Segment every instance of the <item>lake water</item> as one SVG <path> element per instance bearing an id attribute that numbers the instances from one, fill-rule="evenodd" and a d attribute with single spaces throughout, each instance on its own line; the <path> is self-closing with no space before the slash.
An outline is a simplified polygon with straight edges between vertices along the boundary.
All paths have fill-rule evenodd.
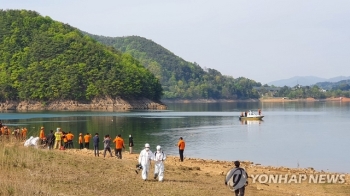
<path id="1" fill-rule="evenodd" d="M 0 113 L 0 119 L 7 125 L 11 127 L 27 127 L 30 135 L 38 135 L 41 126 L 45 127 L 46 131 L 60 127 L 65 131 L 70 131 L 75 135 L 74 144 L 77 148 L 77 138 L 79 133 L 98 133 L 101 137 L 106 134 L 110 134 L 113 138 L 120 133 L 126 142 L 129 134 L 133 135 L 137 153 L 141 150 L 146 142 L 150 143 L 152 151 L 159 144 L 167 154 L 178 155 L 178 150 L 175 145 L 181 135 L 186 142 L 185 157 L 193 157 L 224 160 L 247 160 L 264 165 L 295 167 L 312 167 L 319 170 L 350 173 L 350 157 L 348 153 L 350 146 L 350 103 L 340 102 L 290 102 L 288 103 L 212 103 L 168 104 L 168 111 L 162 111 L 92 112 L 20 112 Z M 264 121 L 255 121 L 241 122 L 238 118 L 241 111 L 250 109 L 255 111 L 260 107 L 264 116 Z"/>

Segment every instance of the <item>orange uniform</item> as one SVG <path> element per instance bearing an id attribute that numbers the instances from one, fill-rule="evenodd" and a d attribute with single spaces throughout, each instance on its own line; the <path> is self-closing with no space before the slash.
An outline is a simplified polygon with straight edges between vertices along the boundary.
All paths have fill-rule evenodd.
<path id="1" fill-rule="evenodd" d="M 125 148 L 124 144 L 124 140 L 120 137 L 116 137 L 113 141 L 115 143 L 115 147 L 116 149 L 120 149 Z"/>
<path id="2" fill-rule="evenodd" d="M 73 140 L 74 136 L 72 133 L 70 133 L 66 134 L 67 141 L 68 140 Z"/>
<path id="3" fill-rule="evenodd" d="M 84 137 L 84 141 L 85 143 L 89 143 L 90 139 L 91 139 L 91 135 L 90 134 L 86 134 Z"/>
<path id="4" fill-rule="evenodd" d="M 39 137 L 40 139 L 44 139 L 45 138 L 44 127 L 41 127 L 40 134 L 39 132 Z"/>
<path id="5" fill-rule="evenodd" d="M 23 139 L 26 139 L 27 131 L 28 130 L 24 127 L 22 130 L 21 134 Z"/>
<path id="6" fill-rule="evenodd" d="M 184 150 L 185 148 L 185 144 L 184 140 L 179 140 L 178 145 L 178 146 L 180 150 Z"/>

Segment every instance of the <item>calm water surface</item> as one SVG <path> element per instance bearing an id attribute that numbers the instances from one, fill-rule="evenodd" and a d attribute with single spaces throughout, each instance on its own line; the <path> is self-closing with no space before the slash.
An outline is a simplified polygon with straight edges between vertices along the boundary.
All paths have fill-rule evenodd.
<path id="1" fill-rule="evenodd" d="M 120 133 L 126 142 L 130 133 L 134 136 L 136 150 L 140 151 L 146 142 L 151 143 L 151 148 L 155 150 L 156 145 L 161 145 L 166 153 L 175 155 L 179 152 L 175 145 L 181 135 L 186 142 L 185 156 L 211 159 L 228 160 L 248 160 L 265 165 L 296 167 L 313 167 L 319 170 L 350 173 L 350 157 L 347 152 L 350 147 L 350 103 L 334 102 L 297 102 L 295 103 L 232 103 L 180 104 L 168 104 L 169 110 L 165 111 L 98 112 L 27 112 L 0 113 L 0 119 L 7 125 L 11 127 L 27 127 L 30 135 L 38 135 L 41 126 L 45 127 L 46 131 L 60 127 L 65 131 L 72 131 L 76 137 L 74 141 L 77 147 L 77 137 L 79 133 L 99 133 L 101 137 L 106 134 L 114 136 Z M 252 109 L 256 111 L 260 107 L 264 116 L 264 121 L 255 121 L 241 122 L 238 118 L 241 111 Z"/>

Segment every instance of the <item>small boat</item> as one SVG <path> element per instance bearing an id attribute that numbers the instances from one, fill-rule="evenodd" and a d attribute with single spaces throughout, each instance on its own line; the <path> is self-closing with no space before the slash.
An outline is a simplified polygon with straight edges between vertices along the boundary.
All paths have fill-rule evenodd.
<path id="1" fill-rule="evenodd" d="M 242 120 L 262 120 L 262 119 L 264 116 L 253 113 L 255 112 L 249 111 L 247 114 L 247 116 L 239 116 L 239 119 Z"/>

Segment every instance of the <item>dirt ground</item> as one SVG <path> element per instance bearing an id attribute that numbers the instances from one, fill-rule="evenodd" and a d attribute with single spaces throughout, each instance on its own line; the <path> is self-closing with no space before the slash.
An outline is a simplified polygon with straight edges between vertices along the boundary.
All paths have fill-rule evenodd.
<path id="1" fill-rule="evenodd" d="M 184 162 L 179 162 L 179 157 L 169 156 L 165 162 L 165 175 L 163 183 L 152 178 L 154 169 L 152 164 L 148 181 L 142 181 L 140 173 L 136 175 L 135 168 L 137 162 L 138 154 L 131 154 L 123 151 L 123 159 L 117 159 L 108 155 L 104 158 L 101 150 L 99 158 L 94 156 L 92 150 L 83 149 L 61 150 L 54 150 L 27 148 L 20 145 L 5 145 L 0 143 L 0 185 L 0 195 L 116 195 L 230 195 L 234 195 L 224 183 L 225 175 L 233 166 L 233 161 L 226 161 L 208 160 L 185 157 Z M 249 178 L 249 184 L 246 188 L 246 195 L 250 196 L 257 195 L 261 196 L 288 195 L 308 195 L 333 195 L 346 196 L 350 195 L 350 175 L 345 174 L 345 183 L 309 183 L 305 180 L 300 183 L 292 182 L 288 183 L 259 183 L 257 178 L 254 184 L 253 179 Z M 242 165 L 247 171 L 250 176 L 262 175 L 266 174 L 270 175 L 293 175 L 330 174 L 316 171 L 311 168 L 303 169 L 297 169 L 281 167 L 277 168 L 258 165 L 248 161 L 242 161 Z"/>

